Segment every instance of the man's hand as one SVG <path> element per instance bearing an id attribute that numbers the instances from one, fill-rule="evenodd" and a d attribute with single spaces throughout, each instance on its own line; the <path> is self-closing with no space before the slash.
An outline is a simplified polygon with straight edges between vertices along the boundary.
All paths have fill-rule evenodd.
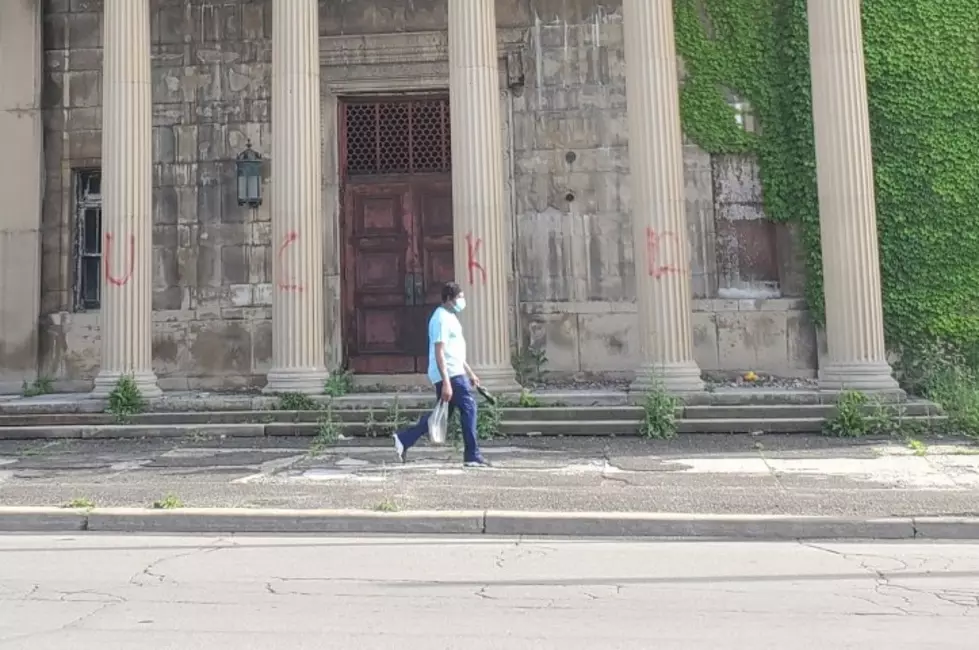
<path id="1" fill-rule="evenodd" d="M 473 373 L 470 377 L 471 382 L 474 387 L 479 388 L 481 385 L 480 379 L 474 374 Z"/>
<path id="2" fill-rule="evenodd" d="M 450 381 L 443 381 L 442 385 L 441 394 L 441 400 L 444 402 L 450 402 L 452 398 L 453 394 L 452 386 Z"/>

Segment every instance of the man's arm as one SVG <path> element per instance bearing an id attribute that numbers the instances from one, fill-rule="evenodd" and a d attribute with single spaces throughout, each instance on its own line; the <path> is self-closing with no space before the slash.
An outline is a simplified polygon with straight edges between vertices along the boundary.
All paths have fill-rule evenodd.
<path id="1" fill-rule="evenodd" d="M 478 387 L 480 385 L 480 381 L 467 362 L 464 362 L 464 367 L 465 371 L 473 384 Z"/>
<path id="2" fill-rule="evenodd" d="M 443 383 L 448 384 L 450 380 L 446 366 L 444 350 L 444 342 L 440 341 L 435 343 L 434 348 L 436 361 Z"/>

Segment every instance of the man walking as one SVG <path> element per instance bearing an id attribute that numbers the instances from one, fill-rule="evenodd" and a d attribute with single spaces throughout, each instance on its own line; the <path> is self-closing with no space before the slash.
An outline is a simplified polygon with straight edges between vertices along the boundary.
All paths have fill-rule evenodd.
<path id="1" fill-rule="evenodd" d="M 468 467 L 489 467 L 490 463 L 483 458 L 478 447 L 477 434 L 477 405 L 473 388 L 479 386 L 479 380 L 466 361 L 466 345 L 461 324 L 457 316 L 465 307 L 465 297 L 460 285 L 451 281 L 443 287 L 441 295 L 442 303 L 431 316 L 428 327 L 429 351 L 428 377 L 433 384 L 438 398 L 449 404 L 449 418 L 457 408 L 460 412 L 464 445 L 464 464 Z M 401 462 L 405 462 L 407 450 L 411 447 L 427 432 L 429 413 L 424 413 L 416 425 L 393 435 L 395 450 Z"/>

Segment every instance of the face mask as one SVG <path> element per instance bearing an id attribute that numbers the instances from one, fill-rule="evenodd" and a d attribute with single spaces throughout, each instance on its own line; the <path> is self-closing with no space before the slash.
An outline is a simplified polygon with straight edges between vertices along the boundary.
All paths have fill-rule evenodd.
<path id="1" fill-rule="evenodd" d="M 453 307 L 454 313 L 460 313 L 465 309 L 466 303 L 465 298 L 460 298 L 455 301 Z"/>

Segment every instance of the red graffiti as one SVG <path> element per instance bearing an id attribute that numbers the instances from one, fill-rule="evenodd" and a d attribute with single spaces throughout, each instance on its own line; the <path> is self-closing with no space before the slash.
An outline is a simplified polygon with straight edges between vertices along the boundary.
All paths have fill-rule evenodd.
<path id="1" fill-rule="evenodd" d="M 483 284 L 487 284 L 487 272 L 479 260 L 479 254 L 483 242 L 481 238 L 475 238 L 471 232 L 465 236 L 467 244 L 467 262 L 468 276 L 470 287 L 475 285 L 474 271 L 479 271 Z"/>
<path id="2" fill-rule="evenodd" d="M 277 257 L 277 261 L 279 273 L 279 277 L 277 282 L 279 289 L 285 291 L 302 292 L 304 289 L 302 285 L 292 282 L 284 263 L 285 259 L 284 256 L 287 248 L 297 241 L 299 237 L 298 233 L 294 231 L 289 231 L 278 250 Z"/>
<path id="3" fill-rule="evenodd" d="M 673 265 L 661 263 L 660 259 L 662 250 L 661 252 L 660 244 L 667 239 L 673 239 L 676 243 L 676 238 L 674 233 L 667 231 L 659 234 L 651 228 L 646 228 L 646 236 L 648 275 L 655 279 L 659 279 L 668 274 L 674 274 L 679 273 L 679 269 Z"/>
<path id="4" fill-rule="evenodd" d="M 126 285 L 133 275 L 135 262 L 135 235 L 130 235 L 129 240 L 128 263 L 128 269 L 125 275 L 121 277 L 114 277 L 112 271 L 112 251 L 113 235 L 110 233 L 105 233 L 104 238 L 105 242 L 103 255 L 104 261 L 104 274 L 107 281 L 116 286 L 122 286 Z"/>

